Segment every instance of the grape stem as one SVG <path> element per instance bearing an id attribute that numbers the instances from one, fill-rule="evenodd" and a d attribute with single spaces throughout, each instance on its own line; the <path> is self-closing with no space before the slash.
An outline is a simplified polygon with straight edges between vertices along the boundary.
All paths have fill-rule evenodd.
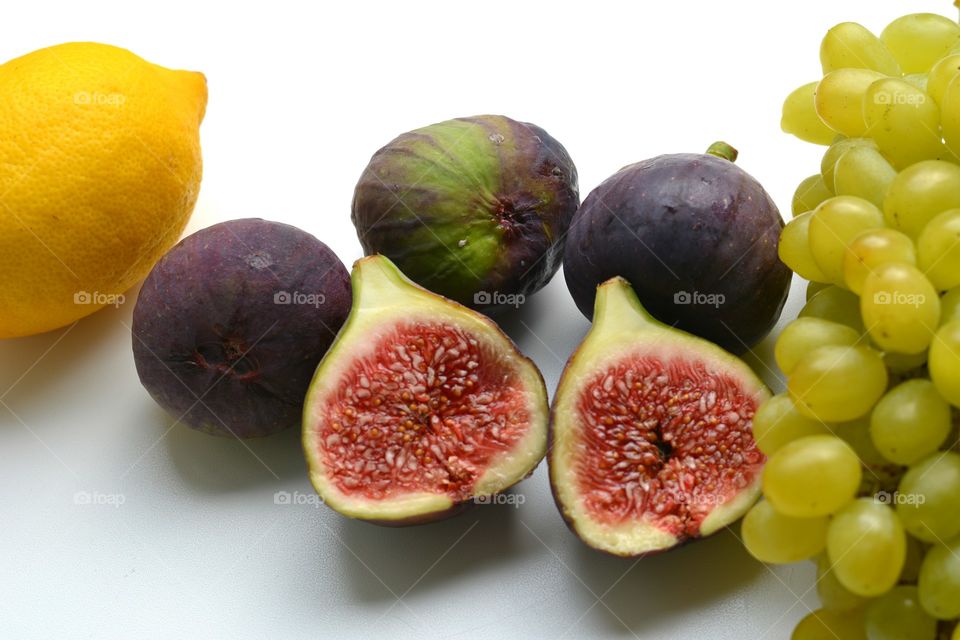
<path id="1" fill-rule="evenodd" d="M 717 141 L 710 145 L 706 152 L 708 155 L 712 155 L 727 160 L 731 162 L 735 162 L 738 156 L 738 151 L 733 147 L 727 143 L 722 141 Z M 955 1 L 960 2 L 960 0 Z"/>

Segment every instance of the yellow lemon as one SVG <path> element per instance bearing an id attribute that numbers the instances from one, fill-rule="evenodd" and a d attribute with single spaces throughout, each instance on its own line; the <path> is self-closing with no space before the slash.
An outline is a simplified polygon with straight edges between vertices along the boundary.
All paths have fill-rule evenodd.
<path id="1" fill-rule="evenodd" d="M 123 292 L 142 279 L 159 257 L 175 243 L 187 223 L 198 194 L 202 170 L 199 131 L 207 100 L 206 80 L 201 73 L 170 70 L 145 61 L 127 50 L 97 43 L 68 43 L 36 51 L 0 65 L 0 339 L 27 335 L 59 328 L 121 299 Z"/>

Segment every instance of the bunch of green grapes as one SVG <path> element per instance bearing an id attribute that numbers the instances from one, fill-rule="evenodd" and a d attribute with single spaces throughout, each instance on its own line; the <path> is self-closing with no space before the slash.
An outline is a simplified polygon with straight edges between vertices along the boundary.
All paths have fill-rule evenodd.
<path id="1" fill-rule="evenodd" d="M 858 23 L 840 23 L 827 32 L 820 49 L 823 77 L 792 92 L 784 102 L 782 128 L 803 140 L 827 146 L 819 172 L 801 182 L 793 198 L 793 217 L 783 230 L 778 251 L 783 262 L 809 282 L 807 305 L 776 341 L 774 358 L 786 377 L 786 390 L 760 406 L 753 420 L 754 436 L 768 458 L 763 477 L 763 498 L 742 520 L 742 538 L 750 554 L 768 563 L 817 562 L 817 589 L 823 608 L 804 618 L 794 631 L 793 639 L 932 640 L 960 636 L 960 457 L 954 417 L 960 404 L 960 24 L 935 14 L 913 14 L 894 20 L 878 37 Z"/>

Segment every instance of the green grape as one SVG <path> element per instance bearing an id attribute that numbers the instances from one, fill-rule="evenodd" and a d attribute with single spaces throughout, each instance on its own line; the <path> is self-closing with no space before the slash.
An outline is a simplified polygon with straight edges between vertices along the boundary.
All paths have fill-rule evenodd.
<path id="1" fill-rule="evenodd" d="M 871 147 L 859 146 L 849 150 L 840 157 L 834 168 L 834 185 L 837 195 L 856 196 L 867 200 L 878 206 L 882 206 L 886 194 L 896 175 L 896 171 L 880 152 Z"/>
<path id="2" fill-rule="evenodd" d="M 826 188 L 833 193 L 835 193 L 834 171 L 837 162 L 846 152 L 854 148 L 864 146 L 875 149 L 878 149 L 876 142 L 869 138 L 840 138 L 831 144 L 821 159 L 821 175 Z"/>
<path id="3" fill-rule="evenodd" d="M 960 286 L 960 209 L 952 209 L 940 213 L 927 223 L 917 241 L 917 254 L 919 266 L 937 289 L 944 290 Z"/>
<path id="4" fill-rule="evenodd" d="M 867 640 L 863 617 L 863 611 L 859 609 L 843 612 L 834 612 L 823 608 L 810 613 L 801 620 L 795 628 L 791 636 L 791 640 Z"/>
<path id="5" fill-rule="evenodd" d="M 925 92 L 927 91 L 928 75 L 923 73 L 918 73 L 916 74 L 908 74 L 903 76 L 903 80 L 921 91 Z"/>
<path id="6" fill-rule="evenodd" d="M 903 374 L 911 372 L 926 364 L 927 360 L 927 351 L 916 354 L 905 354 L 889 351 L 883 353 L 882 357 L 885 364 L 892 374 Z"/>
<path id="7" fill-rule="evenodd" d="M 960 287 L 952 288 L 944 293 L 941 297 L 941 315 L 940 322 L 941 326 L 955 319 L 960 319 Z"/>
<path id="8" fill-rule="evenodd" d="M 868 640 L 935 640 L 937 632 L 937 621 L 926 613 L 920 605 L 916 586 L 898 586 L 867 604 L 865 614 L 865 622 Z"/>
<path id="9" fill-rule="evenodd" d="M 813 281 L 809 281 L 805 290 L 805 300 L 809 301 L 817 294 L 827 288 L 831 287 L 843 290 L 828 283 Z"/>
<path id="10" fill-rule="evenodd" d="M 935 618 L 946 620 L 960 617 L 960 536 L 948 542 L 938 543 L 929 549 L 921 565 L 918 581 L 919 599 L 924 610 Z"/>
<path id="11" fill-rule="evenodd" d="M 853 421 L 831 424 L 833 434 L 845 441 L 857 454 L 863 464 L 867 466 L 880 466 L 889 464 L 888 460 L 877 450 L 872 440 L 870 433 L 869 415 Z"/>
<path id="12" fill-rule="evenodd" d="M 957 75 L 947 84 L 940 102 L 941 112 L 941 129 L 944 141 L 949 149 L 955 154 L 960 154 L 960 82 Z"/>
<path id="13" fill-rule="evenodd" d="M 775 360 L 782 371 L 788 375 L 803 356 L 819 346 L 832 345 L 855 345 L 860 341 L 861 335 L 847 325 L 811 317 L 803 317 L 793 321 L 786 326 L 777 339 L 774 351 Z"/>
<path id="14" fill-rule="evenodd" d="M 886 78 L 871 84 L 864 95 L 863 112 L 868 128 L 867 134 L 875 140 L 880 150 L 899 170 L 923 160 L 944 158 L 947 154 L 940 135 L 940 111 L 937 103 L 921 90 L 901 79 Z"/>
<path id="15" fill-rule="evenodd" d="M 778 246 L 778 253 L 780 260 L 792 270 L 805 279 L 813 281 L 823 281 L 827 279 L 816 264 L 810 251 L 809 234 L 809 225 L 813 215 L 812 211 L 797 216 L 787 223 L 781 233 Z"/>
<path id="16" fill-rule="evenodd" d="M 910 465 L 936 451 L 948 436 L 951 428 L 951 414 L 949 405 L 939 394 L 931 381 L 924 379 L 914 379 L 902 383 L 887 392 L 874 408 L 871 415 L 870 428 L 871 437 L 877 449 L 887 460 L 900 465 Z"/>
<path id="17" fill-rule="evenodd" d="M 773 396 L 761 404 L 757 409 L 752 420 L 752 432 L 758 447 L 765 455 L 770 456 L 788 442 L 810 435 L 829 434 L 828 428 L 823 423 L 800 414 L 787 394 L 783 393 Z"/>
<path id="18" fill-rule="evenodd" d="M 863 336 L 866 332 L 860 314 L 859 297 L 840 287 L 831 285 L 816 293 L 804 306 L 799 313 L 799 317 L 815 317 L 835 322 L 849 326 Z"/>
<path id="19" fill-rule="evenodd" d="M 956 407 L 960 407 L 960 319 L 944 323 L 937 331 L 930 347 L 928 358 L 928 366 L 930 377 L 940 394 L 951 404 Z"/>
<path id="20" fill-rule="evenodd" d="M 928 222 L 938 214 L 949 209 L 960 208 L 960 167 L 950 162 L 937 160 L 927 160 L 915 164 L 905 169 L 898 174 L 891 185 L 883 206 L 884 216 L 888 226 L 898 229 L 910 236 L 916 238 Z"/>
<path id="21" fill-rule="evenodd" d="M 898 76 L 902 74 L 899 64 L 880 39 L 862 25 L 852 22 L 845 22 L 836 25 L 828 31 L 821 43 L 820 58 L 824 74 L 843 68 L 861 68 L 870 69 L 891 76 Z"/>
<path id="22" fill-rule="evenodd" d="M 816 144 L 829 145 L 837 134 L 822 121 L 815 108 L 814 95 L 819 82 L 811 82 L 796 89 L 788 95 L 783 104 L 781 122 L 781 127 L 784 132 L 791 134 L 802 140 Z"/>
<path id="23" fill-rule="evenodd" d="M 848 137 L 861 137 L 867 133 L 867 126 L 863 112 L 863 101 L 867 90 L 872 83 L 888 76 L 871 70 L 847 68 L 834 71 L 824 76 L 817 86 L 814 95 L 814 100 L 816 111 L 820 118 L 830 129 Z"/>
<path id="24" fill-rule="evenodd" d="M 916 257 L 913 241 L 903 233 L 890 228 L 880 228 L 862 232 L 851 241 L 845 252 L 843 266 L 843 275 L 846 286 L 855 293 L 860 294 L 867 276 L 880 266 L 889 263 L 901 263 L 916 265 Z"/>
<path id="25" fill-rule="evenodd" d="M 918 580 L 920 568 L 926 552 L 925 545 L 912 536 L 907 534 L 907 547 L 904 565 L 898 581 L 902 584 L 916 584 Z"/>
<path id="26" fill-rule="evenodd" d="M 814 210 L 809 225 L 808 233 L 810 252 L 821 272 L 834 284 L 843 284 L 843 261 L 847 246 L 858 235 L 866 230 L 883 227 L 884 221 L 882 212 L 873 204 L 861 198 L 850 196 L 837 196 L 823 202 Z"/>
<path id="27" fill-rule="evenodd" d="M 960 27 L 957 23 L 937 14 L 927 13 L 919 13 L 900 17 L 889 24 L 880 35 L 880 39 L 899 63 L 904 74 L 925 72 L 937 61 L 949 53 L 960 41 Z"/>
<path id="28" fill-rule="evenodd" d="M 831 519 L 827 535 L 827 551 L 836 576 L 843 586 L 855 594 L 866 597 L 878 596 L 890 590 L 896 583 L 904 564 L 906 551 L 906 537 L 903 526 L 892 509 L 876 502 L 871 498 L 861 498 L 849 503 Z"/>
<path id="29" fill-rule="evenodd" d="M 951 640 L 960 640 L 960 624 L 958 624 L 954 629 L 954 630 L 951 636 Z"/>
<path id="30" fill-rule="evenodd" d="M 844 422 L 854 420 L 867 414 L 884 393 L 887 385 L 887 371 L 880 356 L 868 347 L 821 346 L 803 357 L 794 368 L 787 384 L 789 394 L 802 414 L 828 422 Z"/>
<path id="31" fill-rule="evenodd" d="M 865 280 L 860 300 L 862 318 L 872 340 L 882 349 L 907 354 L 916 354 L 926 350 L 930 345 L 939 323 L 940 309 L 940 300 L 936 290 L 923 273 L 911 265 L 898 263 L 889 263 L 877 267 Z"/>
<path id="32" fill-rule="evenodd" d="M 960 454 L 949 452 L 935 452 L 913 466 L 903 475 L 898 488 L 897 512 L 907 531 L 922 542 L 933 543 L 952 538 L 960 532 Z"/>
<path id="33" fill-rule="evenodd" d="M 928 75 L 927 90 L 928 95 L 939 105 L 943 105 L 943 97 L 950 82 L 960 71 L 960 54 L 952 54 L 941 59 L 932 67 Z"/>
<path id="34" fill-rule="evenodd" d="M 855 451 L 842 440 L 831 435 L 811 435 L 787 443 L 770 457 L 763 472 L 763 492 L 772 507 L 782 514 L 796 518 L 813 518 L 828 515 L 840 509 L 854 498 L 861 482 L 862 473 L 859 459 Z"/>
<path id="35" fill-rule="evenodd" d="M 827 517 L 805 518 L 794 518 L 779 513 L 766 500 L 761 500 L 752 507 L 743 518 L 741 526 L 742 539 L 745 547 L 752 556 L 763 562 L 775 564 L 787 564 L 811 558 L 822 551 L 825 546 L 828 521 Z"/>
<path id="36" fill-rule="evenodd" d="M 840 583 L 832 569 L 828 554 L 824 553 L 817 557 L 817 570 L 816 587 L 819 599 L 824 608 L 836 612 L 849 611 L 865 604 L 867 600 L 863 597 L 853 593 Z"/>
<path id="37" fill-rule="evenodd" d="M 803 180 L 798 186 L 793 196 L 792 203 L 792 216 L 796 216 L 814 209 L 822 202 L 834 195 L 824 182 L 823 177 L 819 174 L 815 174 Z"/>

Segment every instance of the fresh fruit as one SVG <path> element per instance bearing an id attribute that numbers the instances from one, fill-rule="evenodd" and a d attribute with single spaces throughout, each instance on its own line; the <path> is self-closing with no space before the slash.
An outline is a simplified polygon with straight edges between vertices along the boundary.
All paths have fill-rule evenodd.
<path id="1" fill-rule="evenodd" d="M 937 450 L 945 441 L 951 429 L 950 407 L 937 391 L 932 382 L 925 379 L 913 379 L 902 383 L 886 393 L 873 409 L 870 422 L 871 437 L 878 451 L 887 459 L 897 464 L 906 465 L 912 464 Z"/>
<path id="2" fill-rule="evenodd" d="M 821 160 L 821 175 L 826 187 L 835 195 L 835 167 L 840 158 L 849 151 L 856 148 L 865 146 L 877 151 L 878 149 L 876 142 L 869 138 L 854 138 L 838 137 L 825 152 Z"/>
<path id="3" fill-rule="evenodd" d="M 539 127 L 502 116 L 486 115 L 445 121 L 402 134 L 375 153 L 362 175 L 354 192 L 351 216 L 366 254 L 385 254 L 411 279 L 430 290 L 474 308 L 483 309 L 516 305 L 548 283 L 559 267 L 567 230 L 579 203 L 577 170 L 564 147 Z"/>
<path id="4" fill-rule="evenodd" d="M 179 422 L 207 433 L 244 438 L 268 435 L 300 423 L 304 395 L 315 368 L 347 315 L 351 296 L 347 271 L 333 252 L 310 234 L 288 225 L 257 219 L 244 219 L 220 223 L 187 237 L 158 262 L 143 284 L 133 315 L 133 351 L 140 380 L 151 396 Z"/>
<path id="5" fill-rule="evenodd" d="M 891 262 L 916 265 L 916 253 L 912 240 L 901 232 L 888 228 L 878 228 L 865 231 L 855 237 L 846 249 L 843 261 L 843 283 L 852 291 L 858 295 L 862 293 L 865 280 L 877 267 Z"/>
<path id="6" fill-rule="evenodd" d="M 35 51 L 0 66 L 0 188 L 4 205 L 0 210 L 0 339 L 23 336 L 59 328 L 109 305 L 123 303 L 123 293 L 145 276 L 157 259 L 173 245 L 185 227 L 198 194 L 202 172 L 198 129 L 206 107 L 207 89 L 202 73 L 169 70 L 146 61 L 124 49 L 96 43 L 68 43 Z"/>
<path id="7" fill-rule="evenodd" d="M 944 293 L 941 297 L 941 310 L 940 327 L 952 321 L 960 318 L 960 287 L 955 287 Z"/>
<path id="8" fill-rule="evenodd" d="M 927 85 L 927 93 L 938 105 L 942 105 L 945 92 L 948 86 L 953 79 L 960 71 L 960 54 L 952 54 L 940 59 L 930 70 Z"/>
<path id="9" fill-rule="evenodd" d="M 933 158 L 946 158 L 950 156 L 940 137 L 940 110 L 936 103 L 922 90 L 904 80 L 896 78 L 885 78 L 872 83 L 864 95 L 863 110 L 868 128 L 867 135 L 875 140 L 884 157 L 900 170 L 917 162 Z M 890 175 L 884 186 L 888 187 L 894 176 Z M 913 133 L 908 136 L 902 135 L 905 130 Z M 877 195 L 882 198 L 885 189 Z"/>
<path id="10" fill-rule="evenodd" d="M 863 320 L 873 341 L 884 350 L 907 354 L 921 353 L 929 347 L 939 323 L 940 309 L 940 299 L 936 290 L 923 273 L 913 266 L 903 263 L 889 263 L 878 266 L 864 281 L 860 302 Z"/>
<path id="11" fill-rule="evenodd" d="M 829 145 L 836 135 L 834 131 L 825 125 L 816 112 L 814 99 L 817 82 L 811 82 L 798 88 L 788 95 L 783 105 L 781 123 L 781 127 L 784 132 L 792 134 L 802 140 L 816 144 Z"/>
<path id="12" fill-rule="evenodd" d="M 897 172 L 877 149 L 867 146 L 857 146 L 844 153 L 834 165 L 834 187 L 837 195 L 855 196 L 866 200 L 878 207 L 882 206 L 886 194 Z"/>
<path id="13" fill-rule="evenodd" d="M 800 183 L 795 191 L 792 201 L 792 214 L 794 217 L 814 209 L 823 201 L 835 195 L 826 185 L 823 178 L 820 174 L 816 174 L 805 179 Z"/>
<path id="14" fill-rule="evenodd" d="M 940 213 L 949 209 L 960 208 L 960 167 L 953 163 L 939 160 L 927 160 L 912 165 L 901 171 L 894 180 L 885 199 L 883 207 L 885 219 L 888 226 L 902 231 L 915 239 L 919 235 L 928 222 Z"/>
<path id="15" fill-rule="evenodd" d="M 951 209 L 936 216 L 924 227 L 917 241 L 917 249 L 920 268 L 938 290 L 945 290 L 960 286 L 960 209 Z"/>
<path id="16" fill-rule="evenodd" d="M 930 377 L 942 397 L 955 407 L 960 407 L 960 320 L 954 320 L 940 326 L 934 337 L 929 350 L 928 365 Z"/>
<path id="17" fill-rule="evenodd" d="M 797 215 L 787 224 L 780 235 L 778 246 L 778 256 L 783 263 L 800 276 L 811 281 L 824 282 L 830 280 L 820 268 L 814 258 L 810 248 L 809 228 L 814 214 L 813 210 Z"/>
<path id="18" fill-rule="evenodd" d="M 827 517 L 796 518 L 783 515 L 766 501 L 762 499 L 748 511 L 741 524 L 741 536 L 745 547 L 754 557 L 763 562 L 781 564 L 793 563 L 813 557 L 823 550 L 826 542 L 826 533 L 829 521 Z"/>
<path id="19" fill-rule="evenodd" d="M 804 356 L 817 347 L 827 345 L 837 345 L 854 346 L 860 341 L 861 337 L 855 330 L 846 325 L 814 317 L 802 317 L 788 324 L 777 338 L 774 353 L 777 364 L 783 373 L 789 375 Z"/>
<path id="20" fill-rule="evenodd" d="M 656 319 L 708 339 L 737 354 L 744 351 L 768 334 L 780 315 L 790 284 L 789 270 L 777 258 L 777 239 L 783 224 L 776 206 L 758 182 L 734 164 L 735 152 L 720 142 L 707 154 L 678 154 L 661 156 L 622 168 L 590 193 L 577 213 L 564 251 L 565 279 L 577 306 L 586 317 L 592 317 L 597 285 L 619 275 L 631 282 L 641 302 Z"/>
<path id="21" fill-rule="evenodd" d="M 836 612 L 824 609 L 812 612 L 803 618 L 795 628 L 791 636 L 791 640 L 867 640 L 863 620 L 863 611 L 859 609 L 843 612 Z"/>
<path id="22" fill-rule="evenodd" d="M 793 402 L 787 394 L 778 394 L 760 405 L 753 418 L 752 433 L 759 449 L 766 455 L 771 455 L 789 442 L 810 435 L 829 434 L 828 427 L 822 422 L 802 415 L 796 408 Z"/>
<path id="23" fill-rule="evenodd" d="M 842 422 L 856 419 L 868 413 L 886 390 L 888 377 L 883 361 L 877 353 L 867 347 L 827 345 L 815 349 L 800 359 L 792 371 L 787 384 L 789 394 L 802 414 L 828 422 Z"/>
<path id="24" fill-rule="evenodd" d="M 311 481 L 326 505 L 347 516 L 386 525 L 416 524 L 450 516 L 478 502 L 485 502 L 529 475 L 545 454 L 548 415 L 546 391 L 539 371 L 487 317 L 417 286 L 384 256 L 370 256 L 355 263 L 352 276 L 353 305 L 345 325 L 316 370 L 304 405 L 303 440 Z"/>
<path id="25" fill-rule="evenodd" d="M 838 286 L 831 285 L 822 288 L 809 299 L 799 313 L 799 317 L 813 317 L 845 325 L 852 328 L 862 337 L 866 332 L 860 313 L 860 302 L 858 297 L 850 292 Z"/>
<path id="26" fill-rule="evenodd" d="M 924 610 L 932 616 L 941 620 L 960 618 L 960 536 L 948 542 L 939 542 L 933 545 L 927 553 L 921 565 L 918 581 L 919 598 Z"/>
<path id="27" fill-rule="evenodd" d="M 960 27 L 957 23 L 939 15 L 928 13 L 919 13 L 902 16 L 890 23 L 881 33 L 880 38 L 899 63 L 903 73 L 914 73 L 925 72 L 935 63 L 960 43 Z"/>
<path id="28" fill-rule="evenodd" d="M 856 453 L 846 442 L 832 435 L 811 435 L 787 443 L 771 456 L 763 473 L 763 493 L 773 508 L 783 515 L 798 518 L 814 518 L 834 513 L 854 498 L 861 481 L 861 470 L 860 461 Z"/>
<path id="29" fill-rule="evenodd" d="M 957 516 L 960 511 L 960 454 L 952 452 L 935 452 L 911 467 L 900 480 L 897 513 L 907 531 L 916 538 L 926 543 L 936 543 L 948 540 L 960 533 L 960 520 Z"/>
<path id="30" fill-rule="evenodd" d="M 890 507 L 877 503 L 871 498 L 861 498 L 849 503 L 831 519 L 827 535 L 827 551 L 836 576 L 843 586 L 853 593 L 865 597 L 875 597 L 888 591 L 895 585 L 903 567 L 906 551 L 906 536 L 899 519 Z"/>
<path id="31" fill-rule="evenodd" d="M 763 384 L 744 363 L 709 342 L 659 323 L 645 311 L 627 280 L 615 277 L 598 287 L 593 327 L 565 367 L 553 402 L 549 461 L 551 482 L 557 504 L 568 525 L 589 546 L 619 556 L 638 556 L 660 551 L 716 532 L 744 514 L 759 494 L 760 472 L 765 459 L 751 436 L 751 422 L 758 404 L 770 396 Z"/>
<path id="32" fill-rule="evenodd" d="M 830 611 L 839 612 L 849 611 L 861 606 L 866 602 L 866 598 L 853 593 L 840 583 L 832 569 L 828 554 L 824 553 L 817 558 L 816 588 L 818 596 L 823 606 Z"/>
<path id="33" fill-rule="evenodd" d="M 863 110 L 864 96 L 872 83 L 886 77 L 884 74 L 866 69 L 842 68 L 826 74 L 816 87 L 815 96 L 815 107 L 817 113 L 826 125 L 836 132 L 848 137 L 859 137 L 865 135 L 868 129 Z"/>
<path id="34" fill-rule="evenodd" d="M 877 207 L 866 200 L 852 196 L 837 196 L 821 203 L 813 213 L 809 226 L 809 244 L 812 255 L 817 265 L 830 282 L 837 284 L 843 284 L 843 263 L 846 250 L 850 243 L 862 232 L 883 226 L 883 215 Z"/>
<path id="35" fill-rule="evenodd" d="M 842 22 L 828 30 L 821 43 L 820 50 L 820 59 L 824 75 L 841 68 L 862 68 L 869 69 L 891 76 L 898 76 L 902 73 L 898 62 L 879 38 L 860 24 L 853 22 Z"/>
<path id="36" fill-rule="evenodd" d="M 926 613 L 920 605 L 916 586 L 897 586 L 869 603 L 865 611 L 865 622 L 868 640 L 937 640 L 936 620 Z"/>

